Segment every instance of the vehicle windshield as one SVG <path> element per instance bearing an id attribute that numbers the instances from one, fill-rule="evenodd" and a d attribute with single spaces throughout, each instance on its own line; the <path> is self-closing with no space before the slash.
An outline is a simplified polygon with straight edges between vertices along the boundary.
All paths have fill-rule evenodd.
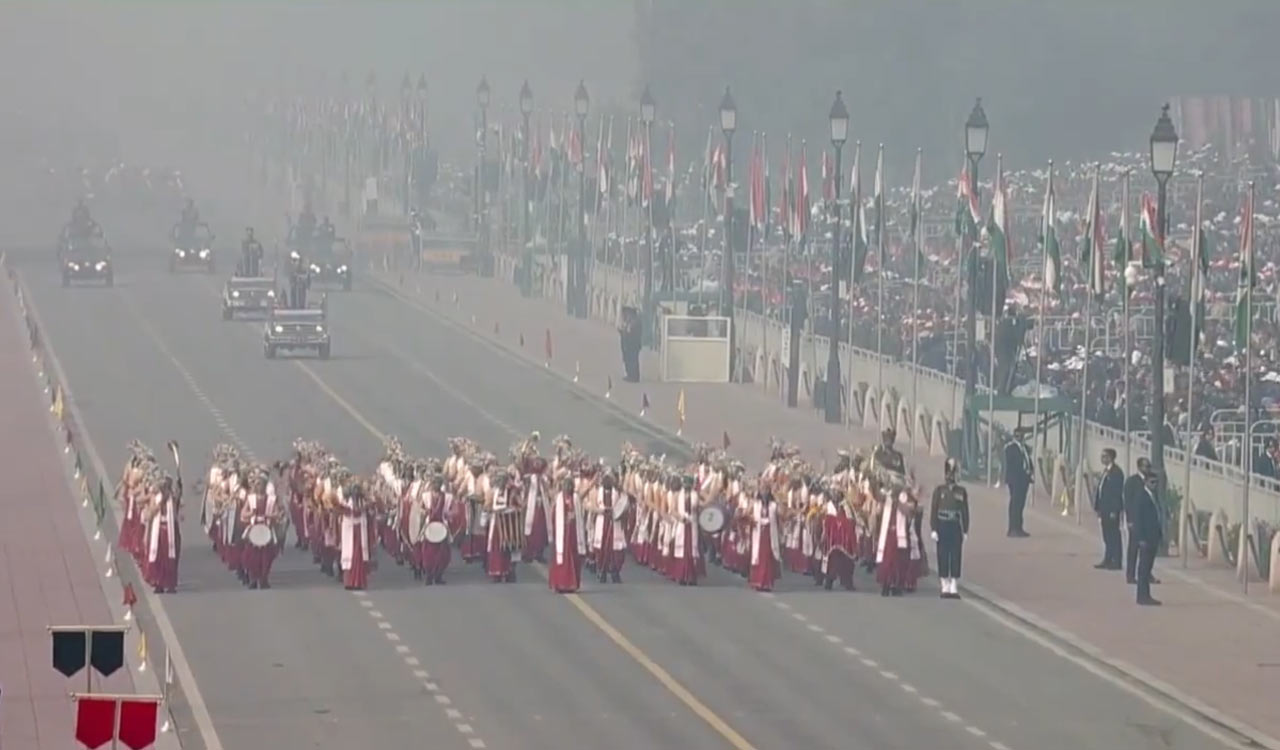
<path id="1" fill-rule="evenodd" d="M 67 248 L 64 254 L 69 258 L 84 259 L 106 258 L 109 254 L 105 246 L 91 241 L 77 240 L 73 240 Z"/>

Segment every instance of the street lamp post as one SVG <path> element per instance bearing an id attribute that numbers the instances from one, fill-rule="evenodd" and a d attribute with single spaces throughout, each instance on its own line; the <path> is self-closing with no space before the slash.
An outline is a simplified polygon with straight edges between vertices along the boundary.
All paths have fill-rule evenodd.
<path id="1" fill-rule="evenodd" d="M 1151 464 L 1157 475 L 1158 490 L 1157 505 L 1163 499 L 1167 484 L 1164 467 L 1165 386 L 1164 378 L 1166 285 L 1165 280 L 1165 264 L 1162 256 L 1155 264 L 1155 326 L 1156 334 L 1153 338 L 1152 369 L 1152 399 L 1150 410 Z M 1150 137 L 1150 165 L 1158 187 L 1156 232 L 1163 243 L 1167 228 L 1166 198 L 1168 182 L 1173 173 L 1177 154 L 1178 136 L 1169 114 L 1169 105 L 1166 103 Z"/>
<path id="2" fill-rule="evenodd" d="M 519 95 L 519 105 L 523 120 L 522 147 L 523 177 L 521 194 L 522 200 L 522 240 L 523 272 L 521 278 L 521 288 L 523 296 L 528 297 L 532 296 L 533 256 L 531 230 L 530 201 L 530 119 L 533 109 L 533 95 L 527 79 L 523 82 Z"/>
<path id="3" fill-rule="evenodd" d="M 655 338 L 653 329 L 654 317 L 654 265 L 656 261 L 655 236 L 653 224 L 652 197 L 649 198 L 649 214 L 646 232 L 646 240 L 647 260 L 644 271 L 643 310 L 642 336 L 651 346 Z M 646 154 L 651 154 L 652 142 L 652 127 L 656 112 L 656 103 L 651 94 L 649 87 L 646 85 L 640 99 L 640 115 L 645 128 Z M 652 168 L 651 159 L 646 162 L 646 168 Z"/>
<path id="4" fill-rule="evenodd" d="M 833 177 L 835 205 L 835 231 L 833 235 L 831 257 L 831 276 L 829 349 L 825 387 L 823 393 L 825 421 L 830 424 L 841 424 L 843 389 L 839 353 L 841 304 L 839 299 L 842 240 L 843 234 L 840 203 L 842 163 L 842 148 L 848 137 L 849 114 L 843 101 L 841 91 L 837 91 L 835 100 L 829 113 L 831 141 L 835 150 L 835 165 Z"/>
<path id="5" fill-rule="evenodd" d="M 587 318 L 586 289 L 586 272 L 585 267 L 586 245 L 585 219 L 586 215 L 585 184 L 585 153 L 583 144 L 585 143 L 585 123 L 589 108 L 589 97 L 584 81 L 580 81 L 574 95 L 575 112 L 578 120 L 579 162 L 579 204 L 577 214 L 577 225 L 578 240 L 571 267 L 571 280 L 568 307 L 571 314 L 579 318 Z"/>
<path id="6" fill-rule="evenodd" d="M 480 111 L 480 133 L 477 144 L 478 148 L 478 162 L 476 170 L 475 191 L 475 212 L 478 230 L 481 235 L 482 246 L 487 253 L 487 192 L 485 184 L 484 164 L 486 152 L 487 130 L 487 109 L 490 103 L 491 91 L 486 77 L 483 76 L 476 90 L 477 103 Z"/>
<path id="7" fill-rule="evenodd" d="M 728 318 L 730 380 L 734 380 L 734 373 L 737 366 L 736 337 L 734 322 L 734 292 L 736 285 L 736 267 L 732 236 L 733 196 L 732 187 L 732 170 L 733 166 L 732 145 L 732 137 L 736 129 L 737 106 L 727 85 L 719 106 L 720 123 L 725 139 L 725 176 L 726 194 L 724 210 L 724 243 L 723 278 L 720 300 L 721 314 Z"/>
<path id="8" fill-rule="evenodd" d="M 971 468 L 979 453 L 977 449 L 977 416 L 971 407 L 976 390 L 977 361 L 976 348 L 978 267 L 975 240 L 971 237 L 966 240 L 968 247 L 966 273 L 967 278 L 966 355 L 963 428 L 963 456 L 966 464 Z M 978 189 L 978 168 L 987 146 L 989 126 L 980 98 L 978 98 L 965 124 L 965 148 L 968 161 L 969 192 L 976 197 Z"/>

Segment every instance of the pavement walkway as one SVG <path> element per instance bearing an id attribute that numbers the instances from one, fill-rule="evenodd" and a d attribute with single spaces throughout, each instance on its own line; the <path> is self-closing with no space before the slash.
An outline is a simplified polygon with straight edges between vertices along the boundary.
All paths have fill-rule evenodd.
<path id="1" fill-rule="evenodd" d="M 0 746 L 6 750 L 63 750 L 74 745 L 74 705 L 68 693 L 86 690 L 85 673 L 69 679 L 52 669 L 49 625 L 108 625 L 116 622 L 100 581 L 101 572 L 84 535 L 66 473 L 62 447 L 52 432 L 47 412 L 51 397 L 41 391 L 31 373 L 32 363 L 25 330 L 10 289 L 0 290 L 0 412 L 5 416 L 0 438 L 0 474 L 8 478 L 0 497 L 0 691 Z M 135 693 L 129 665 L 105 680 L 94 674 L 93 689 L 100 692 Z M 5 286 L 10 283 L 6 275 L 0 277 Z"/>
<path id="2" fill-rule="evenodd" d="M 1174 560 L 1157 562 L 1163 608 L 1139 608 L 1120 574 L 1092 569 L 1101 553 L 1096 524 L 1087 517 L 1083 526 L 1049 511 L 1046 502 L 1028 510 L 1029 539 L 1004 537 L 1006 495 L 997 488 L 970 485 L 974 508 L 974 527 L 965 550 L 965 579 L 970 591 L 1027 627 L 1053 636 L 1059 645 L 1086 656 L 1218 721 L 1249 727 L 1280 738 L 1280 712 L 1275 711 L 1275 697 L 1280 694 L 1280 598 L 1266 594 L 1264 583 L 1243 596 L 1230 571 L 1211 569 L 1194 560 L 1186 571 Z M 472 277 L 374 273 L 370 276 L 407 300 L 445 316 L 562 377 L 573 380 L 581 390 L 667 434 L 678 432 L 687 441 L 720 445 L 727 434 L 734 454 L 755 467 L 766 461 L 770 435 L 795 443 L 816 463 L 834 461 L 837 449 L 870 445 L 877 437 L 869 430 L 827 424 L 811 408 L 790 409 L 756 386 L 661 383 L 656 352 L 643 352 L 641 383 L 623 382 L 617 332 L 600 322 L 567 318 L 561 306 L 547 300 L 522 298 L 514 287 L 496 280 Z M 907 455 L 922 485 L 931 487 L 941 480 L 941 458 Z M 589 446 L 611 456 L 618 446 Z M 683 423 L 677 408 L 683 392 Z"/>

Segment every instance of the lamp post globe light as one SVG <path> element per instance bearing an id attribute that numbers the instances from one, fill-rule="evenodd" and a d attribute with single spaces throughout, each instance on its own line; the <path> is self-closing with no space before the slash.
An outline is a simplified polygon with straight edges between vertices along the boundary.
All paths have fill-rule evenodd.
<path id="1" fill-rule="evenodd" d="M 842 411 L 843 387 L 839 355 L 841 302 L 839 297 L 842 278 L 843 231 L 840 204 L 842 161 L 842 148 L 848 137 L 849 114 L 842 97 L 842 91 L 837 91 L 829 115 L 831 141 L 835 151 L 835 165 L 833 177 L 835 218 L 831 254 L 831 283 L 829 329 L 829 350 L 825 386 L 823 392 L 824 418 L 827 423 L 836 424 L 842 422 Z"/>
<path id="2" fill-rule="evenodd" d="M 569 292 L 566 296 L 567 311 L 574 317 L 583 318 L 587 317 L 585 285 L 586 287 L 586 240 L 585 223 L 586 211 L 585 188 L 585 158 L 579 161 L 579 200 L 577 220 L 578 238 L 570 267 Z M 590 100 L 584 81 L 580 80 L 574 95 L 574 108 L 578 123 L 577 135 L 579 144 L 584 143 L 586 118 L 589 110 Z M 579 157 L 583 156 L 580 144 Z"/>
<path id="3" fill-rule="evenodd" d="M 977 368 L 976 348 L 977 328 L 977 302 L 978 268 L 975 255 L 971 246 L 968 256 L 970 260 L 965 271 L 967 278 L 966 333 L 963 416 L 963 436 L 962 457 L 968 470 L 974 470 L 979 455 L 978 444 L 977 414 L 974 410 Z M 964 136 L 968 168 L 969 191 L 972 195 L 977 196 L 978 172 L 979 163 L 987 148 L 989 133 L 989 124 L 979 96 L 966 121 Z M 970 236 L 967 241 L 971 245 L 975 240 Z"/>
<path id="4" fill-rule="evenodd" d="M 736 262 L 733 244 L 733 210 L 732 173 L 733 163 L 732 138 L 736 129 L 737 107 L 727 85 L 719 105 L 720 124 L 725 140 L 725 178 L 726 194 L 724 206 L 724 240 L 722 266 L 722 277 L 719 312 L 728 319 L 729 366 L 730 382 L 734 381 L 738 369 L 734 310 L 736 281 Z"/>
<path id="5" fill-rule="evenodd" d="M 1166 301 L 1165 265 L 1162 257 L 1156 261 L 1154 269 L 1155 287 L 1155 328 L 1158 334 L 1153 337 L 1152 368 L 1152 400 L 1150 407 L 1151 462 L 1158 481 L 1158 505 L 1164 496 L 1167 483 L 1164 464 L 1165 382 L 1164 378 L 1165 340 Z M 1178 146 L 1178 136 L 1169 114 L 1169 105 L 1165 104 L 1150 137 L 1150 166 L 1158 188 L 1156 231 L 1162 243 L 1167 231 L 1167 184 L 1174 171 Z"/>
<path id="6" fill-rule="evenodd" d="M 644 271 L 644 280 L 642 318 L 642 335 L 645 342 L 651 345 L 655 339 L 653 328 L 654 324 L 654 266 L 656 262 L 655 235 L 652 218 L 652 199 L 649 203 L 649 219 L 646 231 L 646 248 L 648 256 Z M 641 120 L 645 129 L 645 143 L 646 153 L 651 153 L 652 143 L 652 127 L 656 114 L 656 102 L 652 96 L 649 86 L 646 84 L 639 101 Z"/>

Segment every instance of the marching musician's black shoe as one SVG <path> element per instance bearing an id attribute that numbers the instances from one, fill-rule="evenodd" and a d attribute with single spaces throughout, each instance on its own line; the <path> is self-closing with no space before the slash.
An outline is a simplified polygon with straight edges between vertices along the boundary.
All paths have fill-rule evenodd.
<path id="1" fill-rule="evenodd" d="M 433 581 L 431 578 L 427 578 L 424 582 L 424 585 L 429 586 L 433 585 Z"/>
<path id="2" fill-rule="evenodd" d="M 814 585 L 819 587 L 824 585 L 824 581 L 823 577 L 819 576 L 814 576 Z"/>
<path id="3" fill-rule="evenodd" d="M 446 583 L 442 575 L 438 575 L 434 577 L 434 583 L 439 585 L 443 585 Z"/>
<path id="4" fill-rule="evenodd" d="M 153 592 L 154 593 L 158 595 L 164 593 L 163 589 L 160 587 L 154 587 Z"/>
<path id="5" fill-rule="evenodd" d="M 891 589 L 891 596 L 898 597 L 902 596 L 904 592 L 901 588 L 895 587 Z"/>
<path id="6" fill-rule="evenodd" d="M 507 583 L 514 583 L 517 581 L 516 572 L 512 569 L 507 575 L 505 579 Z"/>
<path id="7" fill-rule="evenodd" d="M 258 589 L 260 585 L 256 582 L 248 582 L 247 585 L 249 589 L 254 590 Z"/>
<path id="8" fill-rule="evenodd" d="M 260 588 L 263 589 L 270 589 L 271 587 L 270 583 L 268 582 L 264 582 L 260 584 Z"/>
<path id="9" fill-rule="evenodd" d="M 825 590 L 829 591 L 833 590 L 834 583 L 834 579 L 828 578 L 823 582 L 823 586 Z"/>
<path id="10" fill-rule="evenodd" d="M 887 585 L 883 585 L 881 591 L 881 597 L 889 597 L 891 594 L 891 588 Z"/>
<path id="11" fill-rule="evenodd" d="M 600 583 L 607 583 L 608 574 L 602 570 L 598 573 L 597 578 Z"/>
<path id="12" fill-rule="evenodd" d="M 621 583 L 620 573 L 615 571 L 611 575 L 611 579 L 612 583 L 619 584 Z"/>

